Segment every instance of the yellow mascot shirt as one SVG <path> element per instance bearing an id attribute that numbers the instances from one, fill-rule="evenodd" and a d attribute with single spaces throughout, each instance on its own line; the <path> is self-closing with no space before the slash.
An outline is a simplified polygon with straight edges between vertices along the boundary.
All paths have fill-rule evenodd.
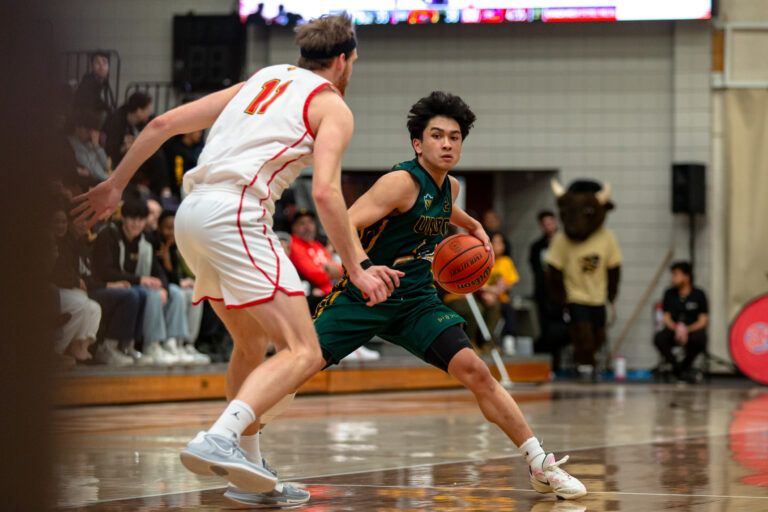
<path id="1" fill-rule="evenodd" d="M 584 242 L 573 242 L 566 237 L 563 231 L 558 231 L 550 244 L 545 262 L 564 273 L 564 281 L 568 303 L 594 306 L 607 304 L 607 270 L 621 265 L 622 259 L 621 251 L 614 235 L 609 229 L 601 228 Z"/>

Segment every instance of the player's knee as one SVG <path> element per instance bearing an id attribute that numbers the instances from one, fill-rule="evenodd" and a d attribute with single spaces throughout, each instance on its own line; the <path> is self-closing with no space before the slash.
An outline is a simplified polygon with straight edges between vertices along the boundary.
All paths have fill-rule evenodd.
<path id="1" fill-rule="evenodd" d="M 462 361 L 457 369 L 457 373 L 463 377 L 462 380 L 467 387 L 474 391 L 481 392 L 492 388 L 495 381 L 486 364 L 478 357 L 472 357 Z"/>
<path id="2" fill-rule="evenodd" d="M 296 348 L 291 351 L 295 360 L 295 364 L 299 365 L 304 370 L 311 373 L 312 372 L 319 371 L 324 365 L 324 360 L 322 352 L 318 344 L 316 343 L 310 343 Z"/>

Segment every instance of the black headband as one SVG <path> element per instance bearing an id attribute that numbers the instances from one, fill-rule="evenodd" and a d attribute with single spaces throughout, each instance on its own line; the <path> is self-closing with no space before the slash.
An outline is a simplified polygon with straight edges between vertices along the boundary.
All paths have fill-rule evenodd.
<path id="1" fill-rule="evenodd" d="M 323 49 L 317 50 L 311 50 L 303 48 L 300 49 L 301 57 L 314 60 L 320 60 L 333 58 L 342 54 L 346 55 L 353 51 L 357 46 L 357 42 L 354 36 L 349 39 L 341 42 L 333 46 L 327 51 Z"/>

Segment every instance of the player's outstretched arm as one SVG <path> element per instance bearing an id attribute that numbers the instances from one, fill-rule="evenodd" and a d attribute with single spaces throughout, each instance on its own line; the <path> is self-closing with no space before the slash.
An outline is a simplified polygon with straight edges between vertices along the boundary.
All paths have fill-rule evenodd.
<path id="1" fill-rule="evenodd" d="M 77 217 L 76 222 L 85 224 L 90 227 L 99 220 L 106 218 L 118 207 L 123 190 L 141 165 L 160 148 L 162 144 L 175 135 L 192 132 L 210 127 L 230 100 L 235 96 L 242 86 L 241 83 L 173 109 L 153 119 L 141 132 L 115 170 L 106 181 L 74 199 L 77 204 L 72 213 Z"/>
<path id="2" fill-rule="evenodd" d="M 453 201 L 451 218 L 450 219 L 451 224 L 466 229 L 468 233 L 484 242 L 488 250 L 491 250 L 490 240 L 481 223 L 473 218 L 462 209 L 454 203 L 459 194 L 460 186 L 459 181 L 452 177 L 449 177 L 451 184 Z"/>
<path id="3" fill-rule="evenodd" d="M 400 273 L 389 268 L 375 266 L 364 270 L 360 264 L 367 258 L 351 225 L 341 189 L 341 158 L 349 143 L 353 132 L 354 124 L 352 113 L 340 97 L 331 93 L 321 93 L 310 104 L 309 114 L 310 124 L 315 127 L 314 162 L 312 193 L 320 219 L 331 241 L 341 257 L 351 280 L 369 299 L 369 306 L 385 301 L 399 283 Z"/>

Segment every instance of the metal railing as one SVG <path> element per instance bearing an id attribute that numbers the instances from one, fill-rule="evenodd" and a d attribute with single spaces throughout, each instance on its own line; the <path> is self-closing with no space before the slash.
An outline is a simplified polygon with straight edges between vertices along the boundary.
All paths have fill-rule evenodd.
<path id="1" fill-rule="evenodd" d="M 173 83 L 168 81 L 149 81 L 145 82 L 132 82 L 127 85 L 124 95 L 124 100 L 127 101 L 128 97 L 136 92 L 142 92 L 147 94 L 152 97 L 155 113 L 159 114 L 176 107 L 188 99 L 194 99 L 197 97 L 189 93 L 184 93 L 179 91 L 173 87 Z"/>
<path id="2" fill-rule="evenodd" d="M 109 79 L 109 84 L 113 94 L 111 100 L 113 109 L 118 107 L 116 103 L 119 96 L 120 79 L 121 69 L 121 59 L 119 53 L 115 50 L 84 50 L 68 51 L 62 52 L 63 57 L 61 75 L 65 83 L 74 90 L 78 85 L 83 76 L 91 71 L 91 55 L 96 52 L 104 53 L 108 55 L 110 68 Z"/>

